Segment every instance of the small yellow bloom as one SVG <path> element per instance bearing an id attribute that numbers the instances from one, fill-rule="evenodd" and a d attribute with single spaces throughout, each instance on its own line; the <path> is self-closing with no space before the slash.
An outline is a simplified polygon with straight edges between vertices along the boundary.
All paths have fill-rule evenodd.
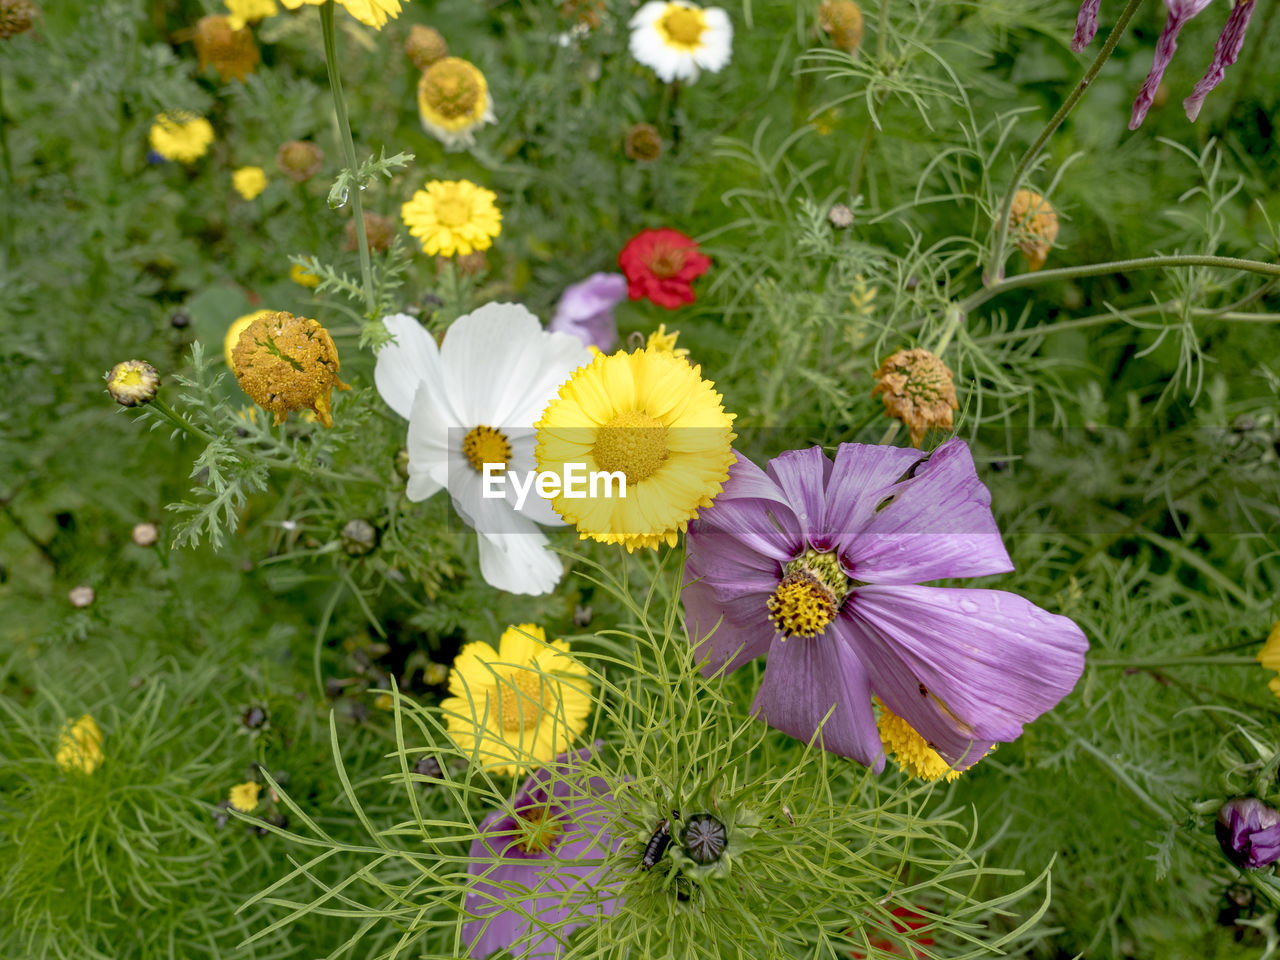
<path id="1" fill-rule="evenodd" d="M 492 97 L 483 73 L 469 61 L 456 57 L 445 57 L 430 65 L 420 79 L 417 93 L 420 118 L 425 130 L 443 142 L 447 150 L 456 150 L 474 143 L 474 130 L 495 120 Z"/>
<path id="2" fill-rule="evenodd" d="M 486 642 L 471 642 L 461 648 L 448 679 L 450 696 L 441 702 L 450 736 L 461 750 L 475 752 L 484 768 L 513 776 L 565 753 L 585 728 L 592 704 L 585 666 L 571 656 L 567 642 L 557 639 L 547 643 L 544 630 L 533 623 L 507 627 L 496 650 Z"/>
<path id="3" fill-rule="evenodd" d="M 306 268 L 299 264 L 293 263 L 290 268 L 289 276 L 292 281 L 304 287 L 311 288 L 317 287 L 321 281 L 320 277 L 309 272 Z"/>
<path id="4" fill-rule="evenodd" d="M 418 238 L 425 254 L 452 256 L 489 248 L 501 231 L 501 214 L 496 205 L 496 194 L 467 180 L 455 181 L 429 181 L 423 190 L 417 190 L 410 201 L 402 205 L 401 215 L 414 237 Z"/>
<path id="5" fill-rule="evenodd" d="M 1257 660 L 1265 669 L 1280 672 L 1280 621 L 1277 621 L 1272 627 L 1264 644 L 1257 656 Z M 1280 676 L 1270 679 L 1269 689 L 1280 699 Z"/>
<path id="6" fill-rule="evenodd" d="M 100 765 L 104 758 L 102 750 L 103 734 L 93 718 L 87 713 L 74 722 L 67 720 L 60 735 L 54 762 L 65 772 L 77 771 L 89 775 Z"/>
<path id="7" fill-rule="evenodd" d="M 230 788 L 228 799 L 232 807 L 238 811 L 245 813 L 250 813 L 257 807 L 262 786 L 256 782 L 251 781 L 236 785 Z"/>
<path id="8" fill-rule="evenodd" d="M 182 111 L 173 111 L 157 115 L 150 129 L 149 142 L 152 149 L 166 159 L 187 163 L 191 163 L 203 156 L 214 139 L 214 130 L 207 119 Z"/>
<path id="9" fill-rule="evenodd" d="M 392 711 L 394 706 L 394 699 L 390 694 L 385 692 L 380 694 L 375 698 L 374 705 L 377 709 L 388 711 Z"/>
<path id="10" fill-rule="evenodd" d="M 232 29 L 239 30 L 250 24 L 275 15 L 278 11 L 275 0 L 225 0 L 228 11 L 228 18 Z"/>
<path id="11" fill-rule="evenodd" d="M 889 709 L 876 699 L 880 709 L 877 725 L 887 755 L 892 757 L 899 766 L 911 776 L 930 781 L 943 778 L 950 782 L 958 779 L 964 771 L 955 769 L 934 750 L 930 747 L 923 737 L 903 719 Z"/>
<path id="12" fill-rule="evenodd" d="M 160 382 L 160 378 L 155 368 L 147 362 L 138 360 L 131 360 L 118 363 L 106 374 L 107 390 L 112 398 L 122 405 L 128 407 L 143 405 L 149 403 L 155 398 Z"/>
<path id="13" fill-rule="evenodd" d="M 649 350 L 660 353 L 668 353 L 680 358 L 684 358 L 690 356 L 690 350 L 686 348 L 677 348 L 676 344 L 680 331 L 672 331 L 669 335 L 666 331 L 665 323 L 661 323 L 657 330 L 650 334 L 645 347 Z"/>
<path id="14" fill-rule="evenodd" d="M 401 10 L 401 0 L 336 0 L 337 4 L 346 9 L 349 14 L 362 23 L 380 30 L 389 18 L 396 18 Z M 281 0 L 285 7 L 291 10 L 299 9 L 303 4 L 320 6 L 327 0 Z"/>
<path id="15" fill-rule="evenodd" d="M 333 427 L 330 409 L 332 389 L 350 389 L 338 377 L 339 361 L 336 347 L 326 329 L 313 319 L 295 316 L 286 312 L 269 312 L 253 320 L 240 335 L 232 351 L 232 369 L 242 389 L 260 406 L 273 414 L 275 425 L 283 423 L 288 412 L 311 409 L 326 428 Z"/>
<path id="16" fill-rule="evenodd" d="M 228 367 L 233 367 L 233 351 L 242 333 L 254 321 L 273 312 L 268 309 L 262 309 L 237 318 L 230 326 L 224 338 L 224 356 Z"/>
<path id="17" fill-rule="evenodd" d="M 233 185 L 237 192 L 247 201 L 253 200 L 265 190 L 267 183 L 265 171 L 259 166 L 245 166 L 234 171 L 232 177 Z"/>
<path id="18" fill-rule="evenodd" d="M 564 474 L 569 465 L 584 465 L 588 474 L 600 471 L 625 477 L 625 497 L 611 484 L 598 495 L 569 499 L 560 494 L 551 499 L 553 510 L 577 528 L 581 538 L 625 545 L 629 552 L 639 547 L 656 549 L 662 543 L 674 546 L 690 520 L 720 492 L 736 459 L 732 451 L 734 414 L 726 413 L 713 383 L 701 378 L 701 369 L 673 353 L 647 348 L 598 356 L 572 374 L 535 425 L 537 469 L 558 474 L 565 490 Z"/>

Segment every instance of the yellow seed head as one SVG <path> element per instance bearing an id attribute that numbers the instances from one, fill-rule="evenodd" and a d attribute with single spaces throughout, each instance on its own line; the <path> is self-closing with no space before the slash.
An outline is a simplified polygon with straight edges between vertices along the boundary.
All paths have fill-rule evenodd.
<path id="1" fill-rule="evenodd" d="M 310 141 L 290 141 L 281 145 L 277 153 L 276 162 L 279 169 L 293 180 L 300 183 L 308 180 L 321 170 L 323 162 L 323 152 L 319 146 Z"/>
<path id="2" fill-rule="evenodd" d="M 232 367 L 242 390 L 260 406 L 273 414 L 275 424 L 281 424 L 290 411 L 310 409 L 325 427 L 332 427 L 330 405 L 332 389 L 350 389 L 338 378 L 339 362 L 337 350 L 328 332 L 315 320 L 277 311 L 264 314 L 253 321 L 240 335 L 232 351 Z"/>
<path id="3" fill-rule="evenodd" d="M 912 445 L 918 448 L 929 429 L 936 427 L 949 430 L 954 426 L 953 411 L 959 409 L 952 374 L 943 361 L 927 349 L 899 350 L 885 360 L 875 375 L 877 381 L 871 396 L 882 395 L 887 416 L 901 420 L 909 429 Z"/>
<path id="4" fill-rule="evenodd" d="M 662 153 L 663 145 L 661 136 L 657 128 L 649 123 L 637 123 L 628 130 L 624 143 L 624 153 L 629 159 L 645 162 L 656 160 Z"/>

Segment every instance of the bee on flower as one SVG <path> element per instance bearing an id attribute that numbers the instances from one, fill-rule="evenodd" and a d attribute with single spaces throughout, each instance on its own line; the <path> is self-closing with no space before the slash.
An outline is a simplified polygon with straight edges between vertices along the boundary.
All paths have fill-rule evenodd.
<path id="1" fill-rule="evenodd" d="M 714 7 L 703 8 L 685 0 L 652 0 L 640 7 L 631 20 L 630 52 L 639 63 L 652 69 L 662 81 L 669 83 L 680 81 L 695 82 L 703 69 L 716 74 L 728 64 L 732 53 L 733 27 L 728 14 L 722 9 Z"/>
<path id="2" fill-rule="evenodd" d="M 444 144 L 446 150 L 458 150 L 475 144 L 475 130 L 496 120 L 492 96 L 483 73 L 469 61 L 458 57 L 444 57 L 429 65 L 423 73 L 418 85 L 417 96 L 420 118 L 425 130 Z"/>

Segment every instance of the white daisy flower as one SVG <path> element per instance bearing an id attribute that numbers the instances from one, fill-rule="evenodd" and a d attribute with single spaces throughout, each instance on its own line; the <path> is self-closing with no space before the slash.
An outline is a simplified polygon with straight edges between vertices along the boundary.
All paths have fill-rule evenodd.
<path id="1" fill-rule="evenodd" d="M 637 61 L 653 69 L 661 80 L 669 83 L 679 80 L 694 82 L 702 69 L 717 73 L 730 61 L 733 29 L 728 13 L 719 8 L 702 8 L 683 0 L 652 0 L 640 8 L 629 22 L 632 30 L 629 46 L 630 51 Z"/>
<path id="2" fill-rule="evenodd" d="M 374 381 L 385 403 L 408 420 L 409 500 L 420 501 L 448 488 L 455 510 L 478 534 L 481 573 L 490 585 L 516 594 L 545 594 L 556 588 L 564 568 L 537 525 L 562 525 L 547 500 L 530 490 L 520 510 L 512 482 L 504 483 L 505 499 L 483 497 L 483 464 L 500 462 L 522 479 L 535 470 L 533 425 L 570 373 L 591 360 L 590 352 L 572 335 L 546 332 L 537 318 L 520 304 L 491 303 L 455 320 L 440 345 L 414 318 L 401 313 L 383 319 L 396 341 L 378 350 Z"/>

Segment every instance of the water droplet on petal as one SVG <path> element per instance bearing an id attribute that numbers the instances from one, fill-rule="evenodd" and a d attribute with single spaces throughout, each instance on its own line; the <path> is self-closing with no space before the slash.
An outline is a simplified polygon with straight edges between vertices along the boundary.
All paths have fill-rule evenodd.
<path id="1" fill-rule="evenodd" d="M 958 604 L 961 610 L 962 611 L 969 614 L 975 614 L 979 612 L 980 608 L 978 604 L 972 600 L 968 599 L 961 599 Z"/>

